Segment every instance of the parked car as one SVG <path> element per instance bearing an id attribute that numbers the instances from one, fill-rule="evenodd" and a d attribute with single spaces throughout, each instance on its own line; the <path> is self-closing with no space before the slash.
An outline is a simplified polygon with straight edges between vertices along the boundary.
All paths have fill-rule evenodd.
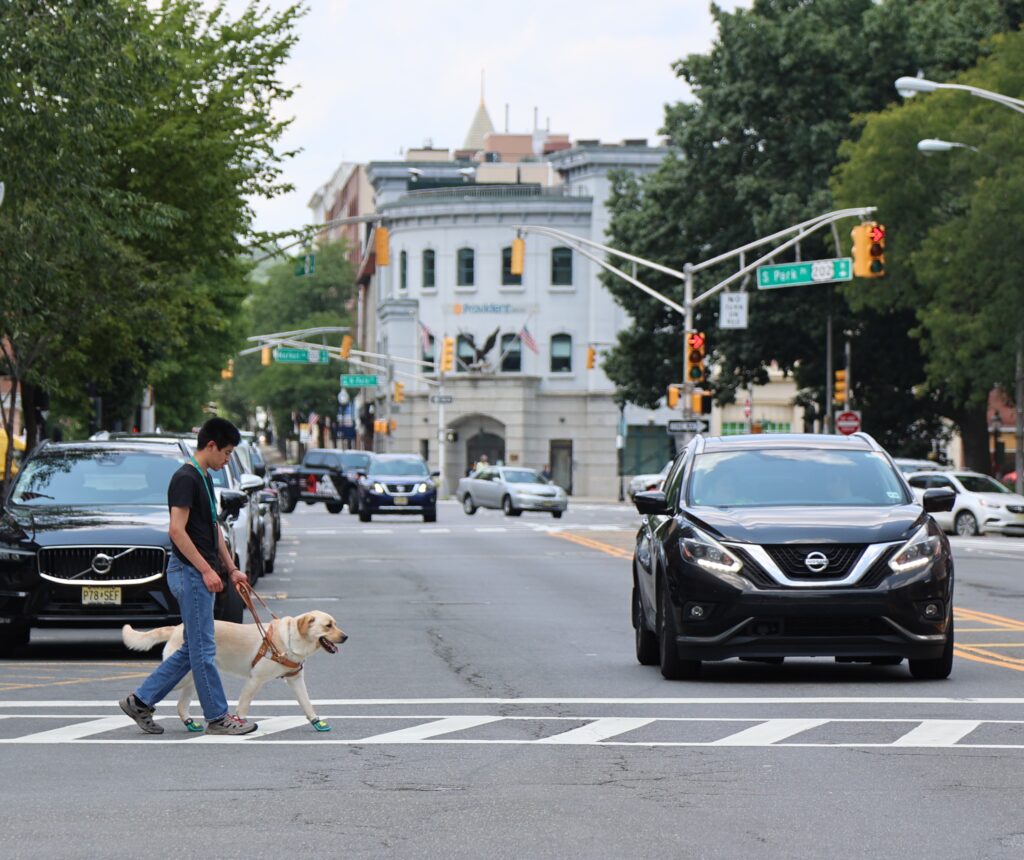
<path id="1" fill-rule="evenodd" d="M 659 473 L 647 473 L 635 475 L 629 480 L 627 487 L 627 492 L 631 501 L 632 501 L 637 492 L 641 492 L 661 489 L 663 483 L 674 460 L 669 460 Z"/>
<path id="2" fill-rule="evenodd" d="M 883 449 L 869 435 L 858 433 L 848 437 L 778 434 L 713 438 L 695 437 L 673 464 L 663 490 L 638 493 L 634 502 L 642 517 L 633 560 L 632 616 L 639 663 L 659 666 L 666 679 L 695 678 L 703 661 L 738 658 L 775 663 L 797 656 L 832 656 L 839 660 L 894 665 L 907 658 L 914 678 L 940 679 L 950 675 L 953 653 L 953 563 L 949 542 L 932 515 L 951 509 L 954 495 L 950 489 L 928 489 L 919 501 Z"/>
<path id="3" fill-rule="evenodd" d="M 922 471 L 945 471 L 948 467 L 932 460 L 905 458 L 894 458 L 893 461 L 899 470 L 905 474 L 909 474 Z"/>
<path id="4" fill-rule="evenodd" d="M 370 461 L 371 453 L 362 451 L 334 449 L 311 449 L 305 454 L 301 465 L 273 468 L 272 479 L 281 485 L 283 511 L 289 514 L 300 500 L 309 504 L 324 503 L 329 513 L 338 514 L 348 505 L 350 513 L 358 513 L 360 496 L 357 484 L 357 473 L 366 469 Z"/>
<path id="5" fill-rule="evenodd" d="M 481 468 L 458 482 L 456 493 L 465 513 L 471 515 L 480 507 L 502 509 L 507 516 L 518 516 L 524 511 L 537 511 L 550 512 L 555 519 L 560 518 L 567 508 L 568 498 L 565 490 L 542 477 L 539 473 L 532 469 L 503 466 Z"/>
<path id="6" fill-rule="evenodd" d="M 433 478 L 439 476 L 437 472 L 431 473 L 425 461 L 416 454 L 375 454 L 370 457 L 367 466 L 358 472 L 358 513 L 361 522 L 370 522 L 375 513 L 413 515 L 422 514 L 424 522 L 435 522 L 437 514 L 437 488 Z"/>
<path id="7" fill-rule="evenodd" d="M 27 458 L 0 511 L 0 650 L 28 643 L 32 628 L 53 627 L 76 628 L 119 627 L 126 623 L 148 627 L 180 623 L 179 610 L 166 582 L 166 565 L 171 549 L 166 491 L 172 474 L 190 457 L 180 440 L 158 442 L 116 440 L 99 442 L 43 443 Z M 225 490 L 220 499 L 220 525 L 227 530 L 248 500 L 243 493 Z M 217 617 L 240 622 L 243 608 L 234 589 L 225 589 L 217 607 Z"/>
<path id="8" fill-rule="evenodd" d="M 965 471 L 919 472 L 908 475 L 908 481 L 919 499 L 930 489 L 941 488 L 951 489 L 956 495 L 952 511 L 935 514 L 935 519 L 943 530 L 965 536 L 988 532 L 1000 532 L 1006 534 L 1024 535 L 1024 497 L 1013 492 L 1000 482 L 984 474 Z"/>

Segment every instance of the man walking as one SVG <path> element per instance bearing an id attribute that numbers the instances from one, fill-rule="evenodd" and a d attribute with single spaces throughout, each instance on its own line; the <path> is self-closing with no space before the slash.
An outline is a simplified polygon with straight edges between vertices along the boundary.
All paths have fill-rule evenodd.
<path id="1" fill-rule="evenodd" d="M 184 641 L 182 647 L 162 662 L 137 690 L 119 702 L 121 708 L 146 733 L 161 734 L 165 730 L 153 720 L 154 706 L 172 691 L 190 670 L 206 721 L 206 734 L 241 735 L 256 731 L 257 725 L 229 713 L 226 698 L 215 662 L 214 609 L 215 594 L 225 587 L 218 570 L 227 570 L 231 587 L 248 579 L 235 565 L 226 548 L 217 520 L 215 497 L 208 470 L 217 471 L 225 465 L 241 439 L 238 429 L 225 419 L 215 417 L 208 420 L 199 431 L 195 455 L 172 476 L 168 490 L 170 514 L 170 534 L 173 550 L 167 571 L 168 584 L 179 605 L 184 625 Z M 200 726 L 188 725 L 189 731 L 200 731 Z"/>

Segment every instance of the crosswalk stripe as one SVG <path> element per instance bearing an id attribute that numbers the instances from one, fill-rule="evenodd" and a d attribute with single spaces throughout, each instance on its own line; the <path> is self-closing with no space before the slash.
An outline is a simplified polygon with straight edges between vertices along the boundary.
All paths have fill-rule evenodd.
<path id="1" fill-rule="evenodd" d="M 982 722 L 977 720 L 925 720 L 892 743 L 893 746 L 952 746 L 976 729 Z"/>
<path id="2" fill-rule="evenodd" d="M 60 743 L 78 740 L 84 738 L 122 727 L 133 725 L 133 721 L 125 715 L 104 717 L 40 732 L 35 733 L 17 738 L 18 742 L 25 743 Z"/>
<path id="3" fill-rule="evenodd" d="M 552 736 L 537 740 L 537 744 L 590 744 L 599 742 L 645 726 L 655 721 L 655 718 L 599 718 L 587 724 Z"/>
<path id="4" fill-rule="evenodd" d="M 823 725 L 830 721 L 826 719 L 772 719 L 758 725 L 745 729 L 713 742 L 714 746 L 763 746 L 772 744 L 813 728 Z"/>
<path id="5" fill-rule="evenodd" d="M 464 730 L 499 721 L 504 718 L 497 716 L 459 716 L 447 717 L 418 725 L 361 739 L 358 743 L 412 743 L 429 739 L 436 736 Z"/>

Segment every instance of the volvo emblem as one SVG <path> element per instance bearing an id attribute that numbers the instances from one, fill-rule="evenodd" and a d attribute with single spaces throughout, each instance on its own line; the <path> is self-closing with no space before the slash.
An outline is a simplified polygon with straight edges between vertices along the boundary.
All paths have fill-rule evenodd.
<path id="1" fill-rule="evenodd" d="M 829 561 L 826 555 L 818 551 L 815 551 L 807 554 L 804 560 L 805 565 L 812 573 L 819 573 L 825 570 L 829 566 Z"/>
<path id="2" fill-rule="evenodd" d="M 109 573 L 114 559 L 108 555 L 101 553 L 97 553 L 92 560 L 91 567 L 96 574 L 103 575 Z"/>

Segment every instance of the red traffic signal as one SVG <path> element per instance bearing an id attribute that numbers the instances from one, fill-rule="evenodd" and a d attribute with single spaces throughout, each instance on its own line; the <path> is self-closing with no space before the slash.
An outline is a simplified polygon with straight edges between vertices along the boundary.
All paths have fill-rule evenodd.
<path id="1" fill-rule="evenodd" d="M 689 347 L 694 350 L 703 350 L 706 340 L 704 332 L 692 332 L 689 336 L 688 343 Z"/>
<path id="2" fill-rule="evenodd" d="M 871 223 L 869 226 L 869 237 L 871 242 L 876 243 L 883 243 L 886 237 L 886 230 L 884 226 L 876 223 Z"/>

